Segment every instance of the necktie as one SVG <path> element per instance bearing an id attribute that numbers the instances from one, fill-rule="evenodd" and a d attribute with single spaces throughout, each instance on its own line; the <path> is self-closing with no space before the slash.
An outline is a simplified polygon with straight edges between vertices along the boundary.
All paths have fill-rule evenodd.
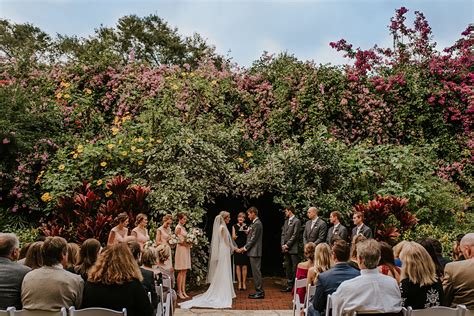
<path id="1" fill-rule="evenodd" d="M 315 223 L 316 222 L 312 221 L 311 227 L 311 231 L 314 227 Z"/>

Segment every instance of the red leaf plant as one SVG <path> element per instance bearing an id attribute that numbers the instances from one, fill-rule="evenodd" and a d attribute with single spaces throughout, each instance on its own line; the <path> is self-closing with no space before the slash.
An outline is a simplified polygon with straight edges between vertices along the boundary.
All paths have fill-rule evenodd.
<path id="1" fill-rule="evenodd" d="M 61 197 L 51 215 L 43 220 L 40 228 L 44 235 L 49 236 L 61 236 L 67 239 L 68 241 L 81 242 L 89 238 L 97 238 L 102 244 L 106 243 L 109 231 L 113 226 L 113 220 L 116 215 L 122 212 L 126 212 L 129 215 L 130 223 L 133 223 L 135 218 L 138 213 L 147 213 L 148 207 L 146 198 L 150 191 L 150 187 L 144 187 L 137 185 L 131 185 L 131 179 L 126 179 L 119 175 L 107 182 L 106 188 L 113 193 L 110 195 L 105 195 L 103 189 L 99 187 L 94 188 L 85 180 L 82 185 L 74 190 L 72 196 Z"/>
<path id="2" fill-rule="evenodd" d="M 394 196 L 381 196 L 377 195 L 374 200 L 372 200 L 365 204 L 359 204 L 354 207 L 354 212 L 362 212 L 364 215 L 364 222 L 373 230 L 375 239 L 382 241 L 391 242 L 395 241 L 398 237 L 406 231 L 412 229 L 417 224 L 418 220 L 415 215 L 408 210 L 408 199 L 401 198 Z"/>

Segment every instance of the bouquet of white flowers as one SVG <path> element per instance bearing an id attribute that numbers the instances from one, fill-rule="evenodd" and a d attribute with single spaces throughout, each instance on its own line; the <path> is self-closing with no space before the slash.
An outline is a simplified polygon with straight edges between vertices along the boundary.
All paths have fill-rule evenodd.
<path id="1" fill-rule="evenodd" d="M 173 247 L 176 246 L 180 241 L 177 235 L 175 234 L 171 234 L 169 239 L 168 242 L 172 248 Z"/>
<path id="2" fill-rule="evenodd" d="M 197 245 L 198 243 L 198 237 L 202 237 L 203 236 L 203 232 L 201 229 L 197 228 L 194 228 L 190 230 L 186 236 L 186 237 L 185 241 L 190 244 Z"/>

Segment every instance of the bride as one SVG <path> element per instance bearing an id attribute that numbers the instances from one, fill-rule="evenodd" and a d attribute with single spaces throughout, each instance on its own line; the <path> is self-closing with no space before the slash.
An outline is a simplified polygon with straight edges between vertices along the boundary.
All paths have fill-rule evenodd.
<path id="1" fill-rule="evenodd" d="M 216 217 L 214 221 L 210 253 L 209 268 L 207 278 L 207 283 L 210 283 L 208 290 L 204 293 L 194 297 L 190 300 L 179 304 L 181 308 L 188 309 L 195 307 L 218 308 L 232 308 L 232 299 L 236 297 L 232 279 L 231 255 L 236 247 L 226 226 L 230 220 L 230 214 L 224 210 Z"/>

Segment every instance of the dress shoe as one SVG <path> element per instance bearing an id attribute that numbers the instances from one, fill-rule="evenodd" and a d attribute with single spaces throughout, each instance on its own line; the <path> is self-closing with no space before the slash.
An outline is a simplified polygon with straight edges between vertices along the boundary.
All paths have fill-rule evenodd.
<path id="1" fill-rule="evenodd" d="M 249 296 L 248 297 L 252 299 L 264 299 L 265 295 L 262 293 L 258 294 L 260 293 L 257 293 L 253 294 L 249 294 Z"/>
<path id="2" fill-rule="evenodd" d="M 281 292 L 291 292 L 292 291 L 292 287 L 289 286 L 281 290 Z"/>

